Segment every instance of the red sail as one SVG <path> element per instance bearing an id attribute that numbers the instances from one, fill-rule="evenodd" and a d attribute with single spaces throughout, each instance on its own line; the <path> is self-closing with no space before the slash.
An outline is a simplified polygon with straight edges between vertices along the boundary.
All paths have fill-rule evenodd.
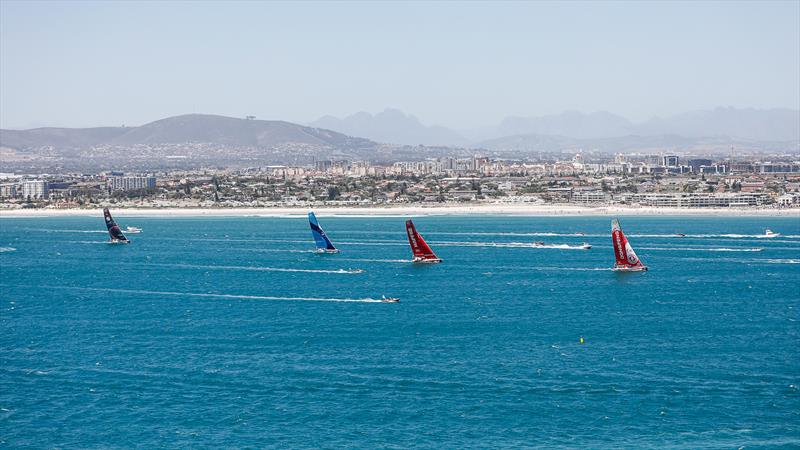
<path id="1" fill-rule="evenodd" d="M 612 219 L 612 242 L 616 259 L 615 268 L 626 268 L 630 269 L 635 268 L 644 268 L 644 266 L 635 253 L 633 249 L 628 242 L 626 237 L 622 231 L 619 223 L 617 219 Z"/>
<path id="2" fill-rule="evenodd" d="M 419 258 L 427 260 L 438 260 L 439 258 L 434 254 L 432 250 L 416 230 L 412 221 L 407 219 L 406 223 L 407 235 L 415 258 Z"/>

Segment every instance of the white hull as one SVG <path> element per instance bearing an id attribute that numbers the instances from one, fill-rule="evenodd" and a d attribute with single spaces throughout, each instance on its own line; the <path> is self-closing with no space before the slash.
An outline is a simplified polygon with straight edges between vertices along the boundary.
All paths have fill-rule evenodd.
<path id="1" fill-rule="evenodd" d="M 633 267 L 620 266 L 616 266 L 611 270 L 618 272 L 644 272 L 648 270 L 647 266 Z"/>
<path id="2" fill-rule="evenodd" d="M 441 263 L 442 261 L 443 260 L 438 258 L 434 259 L 414 258 L 411 263 L 428 264 Z"/>
<path id="3" fill-rule="evenodd" d="M 332 250 L 324 249 L 318 249 L 314 251 L 316 252 L 314 253 L 323 254 L 335 254 L 341 252 L 337 249 Z"/>

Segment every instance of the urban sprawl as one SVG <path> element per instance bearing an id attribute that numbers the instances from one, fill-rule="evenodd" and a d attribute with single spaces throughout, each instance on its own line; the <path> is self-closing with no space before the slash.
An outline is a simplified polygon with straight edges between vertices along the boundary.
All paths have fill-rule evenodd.
<path id="1" fill-rule="evenodd" d="M 418 161 L 403 161 L 380 165 L 364 161 L 324 160 L 301 166 L 270 166 L 246 168 L 213 168 L 135 173 L 112 171 L 98 173 L 40 174 L 0 173 L 0 208 L 88 208 L 103 205 L 155 208 L 350 206 L 486 203 L 613 205 L 692 208 L 715 207 L 742 207 L 783 208 L 800 207 L 800 161 L 784 155 L 750 160 L 738 158 L 711 159 L 662 154 L 619 154 L 605 158 L 579 153 L 571 157 L 546 161 L 506 160 L 478 157 L 463 158 L 447 157 Z"/>

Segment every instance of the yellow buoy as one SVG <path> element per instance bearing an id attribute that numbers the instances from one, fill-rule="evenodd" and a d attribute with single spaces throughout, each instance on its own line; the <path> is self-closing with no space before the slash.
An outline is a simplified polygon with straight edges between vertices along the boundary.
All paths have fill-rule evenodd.
<path id="1" fill-rule="evenodd" d="M 582 337 L 580 337 L 580 344 L 584 344 L 584 338 Z"/>

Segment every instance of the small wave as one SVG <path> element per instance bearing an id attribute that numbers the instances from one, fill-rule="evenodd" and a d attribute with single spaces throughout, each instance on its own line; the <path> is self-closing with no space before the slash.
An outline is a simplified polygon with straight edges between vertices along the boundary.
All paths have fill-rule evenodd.
<path id="1" fill-rule="evenodd" d="M 287 268 L 271 267 L 249 266 L 206 265 L 149 263 L 144 266 L 184 268 L 196 269 L 219 270 L 231 270 L 254 271 L 287 272 L 312 273 L 339 274 L 359 274 L 365 272 L 361 269 L 335 269 L 331 270 L 321 269 L 305 269 Z"/>
<path id="2" fill-rule="evenodd" d="M 0 253 L 11 252 L 13 252 L 17 250 L 16 248 L 10 247 L 0 247 Z"/>
<path id="3" fill-rule="evenodd" d="M 753 262 L 761 262 L 769 264 L 800 264 L 800 259 L 762 259 L 760 260 L 753 260 Z"/>
<path id="4" fill-rule="evenodd" d="M 40 286 L 40 288 L 49 289 L 78 290 L 97 292 L 124 293 L 131 294 L 154 295 L 211 298 L 234 299 L 268 300 L 279 301 L 305 301 L 328 302 L 375 303 L 383 303 L 383 299 L 363 298 L 328 298 L 306 297 L 291 297 L 269 296 L 205 293 L 157 291 L 126 289 L 106 288 L 75 287 L 71 286 Z"/>

